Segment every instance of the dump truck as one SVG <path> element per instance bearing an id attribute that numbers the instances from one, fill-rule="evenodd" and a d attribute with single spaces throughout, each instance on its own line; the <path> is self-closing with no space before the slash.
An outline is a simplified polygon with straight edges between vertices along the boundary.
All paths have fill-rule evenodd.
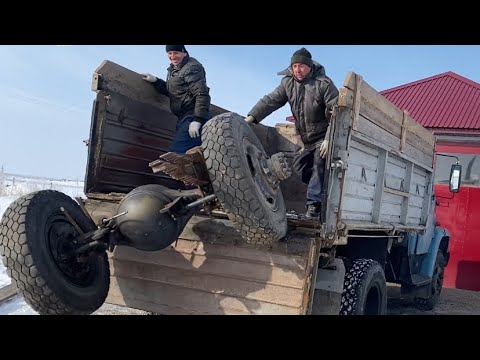
<path id="1" fill-rule="evenodd" d="M 110 61 L 104 61 L 93 73 L 92 89 L 96 94 L 92 111 L 85 182 L 85 198 L 72 198 L 58 191 L 44 190 L 28 194 L 15 201 L 4 213 L 0 227 L 0 252 L 8 273 L 26 302 L 40 314 L 90 314 L 106 303 L 136 308 L 156 314 L 339 314 L 344 315 L 387 314 L 387 283 L 397 283 L 420 309 L 432 309 L 438 301 L 442 288 L 444 268 L 448 265 L 450 236 L 447 229 L 437 226 L 435 218 L 436 202 L 433 189 L 435 137 L 381 95 L 358 74 L 348 72 L 332 113 L 325 176 L 324 203 L 320 220 L 304 218 L 306 186 L 291 170 L 292 160 L 302 146 L 293 124 L 263 125 L 246 123 L 240 114 L 212 105 L 212 117 L 202 129 L 202 145 L 181 155 L 167 151 L 174 135 L 176 119 L 169 109 L 168 98 L 159 94 L 137 73 Z M 461 164 L 452 162 L 450 192 L 457 192 L 460 185 Z"/>

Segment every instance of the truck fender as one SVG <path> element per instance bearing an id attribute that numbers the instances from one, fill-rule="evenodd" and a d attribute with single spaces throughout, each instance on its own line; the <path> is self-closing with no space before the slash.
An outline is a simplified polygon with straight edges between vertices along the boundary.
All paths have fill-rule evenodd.
<path id="1" fill-rule="evenodd" d="M 448 231 L 444 228 L 440 227 L 436 227 L 433 236 L 431 244 L 428 252 L 422 263 L 420 273 L 430 277 L 433 275 L 434 268 L 436 259 L 442 240 L 444 239 L 448 242 L 444 250 L 445 260 L 448 264 L 449 252 L 448 248 L 449 246 L 449 241 L 450 235 Z"/>

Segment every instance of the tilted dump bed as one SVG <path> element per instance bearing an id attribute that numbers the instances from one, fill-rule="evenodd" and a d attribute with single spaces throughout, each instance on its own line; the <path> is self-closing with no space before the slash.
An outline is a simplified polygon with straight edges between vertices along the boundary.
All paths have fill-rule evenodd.
<path id="1" fill-rule="evenodd" d="M 176 242 L 162 251 L 146 252 L 123 246 L 117 246 L 109 258 L 111 266 L 111 283 L 107 302 L 164 314 L 306 314 L 309 310 L 312 270 L 316 252 L 315 229 L 297 229 L 289 233 L 287 241 L 277 244 L 272 248 L 256 248 L 246 243 L 232 227 L 231 223 L 220 214 L 216 217 L 194 216 Z M 165 174 L 154 174 L 148 164 L 166 152 L 173 137 L 176 119 L 168 108 L 168 98 L 155 93 L 152 86 L 141 79 L 141 75 L 106 60 L 96 71 L 93 77 L 93 89 L 97 94 L 93 109 L 85 190 L 87 196 L 86 207 L 95 222 L 113 216 L 119 202 L 126 193 L 138 186 L 148 184 L 175 185 Z M 280 135 L 277 129 L 257 124 L 253 129 L 269 155 L 283 150 L 290 158 L 297 146 Z M 288 209 L 299 209 L 303 206 L 303 197 L 295 189 L 304 189 L 304 185 L 293 177 L 282 184 Z M 213 116 L 227 111 L 213 106 Z"/>

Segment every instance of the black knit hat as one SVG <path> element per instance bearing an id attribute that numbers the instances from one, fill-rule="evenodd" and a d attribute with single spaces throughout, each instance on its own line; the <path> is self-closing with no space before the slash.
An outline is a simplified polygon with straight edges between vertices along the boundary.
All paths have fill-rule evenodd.
<path id="1" fill-rule="evenodd" d="M 291 59 L 291 66 L 295 63 L 301 63 L 306 65 L 310 67 L 313 67 L 313 63 L 311 53 L 307 50 L 305 48 L 301 48 L 294 53 Z"/>
<path id="2" fill-rule="evenodd" d="M 166 52 L 174 51 L 183 52 L 187 52 L 187 51 L 184 45 L 166 45 Z"/>

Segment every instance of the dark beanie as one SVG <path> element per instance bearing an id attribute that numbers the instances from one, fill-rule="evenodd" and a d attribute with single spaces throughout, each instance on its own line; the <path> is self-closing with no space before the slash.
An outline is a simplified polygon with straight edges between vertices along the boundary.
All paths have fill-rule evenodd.
<path id="1" fill-rule="evenodd" d="M 187 51 L 184 45 L 166 45 L 166 52 L 174 51 L 183 52 L 187 52 Z"/>
<path id="2" fill-rule="evenodd" d="M 301 63 L 306 65 L 310 67 L 313 67 L 313 63 L 311 53 L 307 50 L 305 48 L 301 48 L 294 53 L 291 59 L 291 66 L 295 63 Z"/>

